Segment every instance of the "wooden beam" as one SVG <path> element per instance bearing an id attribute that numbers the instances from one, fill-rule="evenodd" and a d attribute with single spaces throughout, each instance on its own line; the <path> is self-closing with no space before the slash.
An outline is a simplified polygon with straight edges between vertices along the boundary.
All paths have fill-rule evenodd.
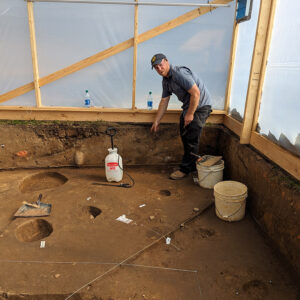
<path id="1" fill-rule="evenodd" d="M 256 104 L 256 100 L 258 96 L 259 84 L 261 77 L 263 61 L 263 55 L 265 52 L 266 45 L 268 28 L 270 23 L 272 7 L 272 0 L 265 0 L 261 2 L 260 11 L 258 19 L 256 35 L 255 43 L 253 51 L 252 63 L 250 72 L 250 76 L 248 86 L 247 96 L 244 114 L 244 119 L 243 126 L 240 138 L 240 144 L 248 144 L 250 141 L 250 139 Z"/>
<path id="2" fill-rule="evenodd" d="M 197 8 L 176 18 L 156 27 L 140 35 L 139 36 L 139 43 L 141 43 L 159 35 L 176 27 L 192 20 L 200 16 L 210 12 L 217 8 L 218 7 L 200 7 L 202 8 Z M 233 1 L 234 0 L 216 0 L 209 3 L 213 4 L 227 4 Z"/>
<path id="3" fill-rule="evenodd" d="M 230 116 L 229 115 L 225 115 L 224 118 L 224 125 L 232 131 L 237 135 L 240 136 L 242 128 L 242 123 L 241 123 Z"/>
<path id="4" fill-rule="evenodd" d="M 234 67 L 235 61 L 236 47 L 237 43 L 238 31 L 239 27 L 236 21 L 236 18 L 234 18 L 234 22 L 233 26 L 232 37 L 231 47 L 230 54 L 230 58 L 228 70 L 227 84 L 226 88 L 225 97 L 225 102 L 224 109 L 226 112 L 226 114 L 229 114 L 230 99 L 231 93 L 232 82 Z M 236 2 L 236 5 L 235 10 L 236 12 L 238 2 Z"/>
<path id="5" fill-rule="evenodd" d="M 115 46 L 109 48 L 94 55 L 78 62 L 70 66 L 53 73 L 40 79 L 40 86 L 44 86 L 44 85 L 54 81 L 91 65 L 123 51 L 126 50 L 134 45 L 134 39 L 132 38 L 126 41 L 119 44 Z M 207 7 L 203 8 L 198 8 L 191 11 L 176 18 L 154 28 L 142 34 L 138 35 L 137 40 L 138 44 L 148 40 L 156 36 L 172 29 L 189 21 L 207 13 L 217 8 L 217 7 Z M 226 4 L 234 0 L 216 0 L 211 3 L 214 4 Z"/>
<path id="6" fill-rule="evenodd" d="M 272 2 L 271 13 L 269 21 L 268 29 L 267 33 L 265 51 L 264 51 L 262 64 L 261 75 L 258 89 L 256 102 L 254 115 L 253 119 L 252 130 L 255 131 L 257 126 L 260 107 L 264 82 L 268 58 L 273 28 L 275 15 L 277 0 L 273 0 Z"/>
<path id="7" fill-rule="evenodd" d="M 135 100 L 136 102 L 136 79 L 137 61 L 137 54 L 138 36 L 138 5 L 135 5 L 134 10 L 134 31 L 133 50 L 133 73 L 132 92 L 132 108 L 133 110 L 136 109 Z M 135 2 L 138 2 L 138 0 L 135 0 Z"/>
<path id="8" fill-rule="evenodd" d="M 31 82 L 8 92 L 1 95 L 0 96 L 0 103 L 6 102 L 7 101 L 24 94 L 28 92 L 29 92 L 34 89 L 34 82 Z"/>
<path id="9" fill-rule="evenodd" d="M 0 119 L 7 120 L 58 120 L 81 121 L 100 121 L 121 122 L 144 123 L 152 123 L 156 117 L 157 110 L 139 110 L 133 111 L 130 109 L 117 109 L 109 108 L 105 109 L 95 108 L 92 109 L 88 108 L 64 107 L 24 107 L 6 106 L 0 108 Z M 179 121 L 181 110 L 168 110 L 165 114 L 162 120 L 162 123 L 179 123 Z M 207 120 L 208 123 L 221 124 L 223 123 L 223 114 L 215 113 L 213 112 Z"/>
<path id="10" fill-rule="evenodd" d="M 36 102 L 37 107 L 41 107 L 41 96 L 39 82 L 39 76 L 38 63 L 36 45 L 35 25 L 34 20 L 33 3 L 31 2 L 27 2 L 28 19 L 30 36 L 31 51 L 32 59 L 33 70 L 34 80 L 34 86 L 35 90 Z"/>
<path id="11" fill-rule="evenodd" d="M 93 64 L 101 61 L 112 56 L 121 52 L 128 49 L 133 46 L 133 38 L 131 38 L 115 46 L 109 48 L 96 54 L 82 60 L 67 67 L 53 73 L 49 75 L 45 76 L 40 79 L 40 86 L 43 86 L 54 81 L 76 72 Z"/>
<path id="12" fill-rule="evenodd" d="M 40 87 L 80 70 L 91 65 L 114 55 L 128 49 L 134 45 L 134 39 L 132 38 L 125 41 L 80 61 L 60 70 L 46 76 L 40 78 L 39 83 Z M 138 43 L 141 43 L 174 28 L 187 22 L 213 10 L 217 8 L 215 7 L 210 8 L 206 7 L 204 8 L 198 8 L 191 11 L 179 17 L 169 21 L 150 30 L 138 36 Z M 210 3 L 214 4 L 226 4 L 231 2 L 234 0 L 216 0 Z M 3 96 L 5 95 L 0 95 L 0 99 L 2 99 L 2 102 L 9 100 Z M 18 90 L 19 93 L 24 90 Z"/>
<path id="13" fill-rule="evenodd" d="M 266 138 L 255 132 L 252 132 L 251 135 L 250 144 L 267 157 L 271 160 L 289 173 L 293 176 L 298 180 L 300 180 L 300 158 L 294 155 L 288 151 L 272 142 Z"/>

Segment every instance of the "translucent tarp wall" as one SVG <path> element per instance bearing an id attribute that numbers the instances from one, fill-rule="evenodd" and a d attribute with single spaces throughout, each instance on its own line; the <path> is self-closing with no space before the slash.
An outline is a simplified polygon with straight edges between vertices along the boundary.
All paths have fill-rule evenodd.
<path id="1" fill-rule="evenodd" d="M 251 19 L 248 21 L 242 22 L 238 24 L 238 32 L 234 66 L 232 80 L 230 100 L 230 114 L 236 119 L 242 122 L 244 115 L 244 110 L 246 101 L 249 78 L 250 72 L 254 46 L 259 12 L 260 4 L 260 0 L 253 0 L 253 3 Z"/>
<path id="2" fill-rule="evenodd" d="M 156 109 L 161 98 L 162 87 L 161 82 L 161 77 L 153 70 L 151 70 L 150 61 L 153 54 L 162 52 L 166 55 L 172 65 L 184 65 L 190 68 L 201 77 L 208 88 L 212 96 L 214 109 L 224 109 L 225 95 L 233 25 L 235 5 L 235 1 L 232 1 L 229 7 L 218 8 L 182 25 L 164 33 L 139 45 L 138 50 L 137 84 L 136 103 L 138 108 L 146 108 L 146 98 L 149 91 L 153 91 L 154 106 Z M 163 7 L 141 6 L 139 9 L 139 33 L 142 33 L 177 17 L 195 8 L 188 7 Z M 180 108 L 181 104 L 177 99 L 173 94 L 168 108 Z M 204 0 L 188 0 L 189 3 L 208 3 Z M 169 2 L 174 3 L 174 0 L 163 0 L 160 2 Z M 150 2 L 154 1 L 146 0 Z"/>
<path id="3" fill-rule="evenodd" d="M 300 110 L 300 84 L 300 40 L 299 36 L 300 28 L 300 21 L 299 17 L 300 5 L 300 0 L 292 0 L 288 1 L 282 0 L 277 0 L 277 4 L 269 56 L 263 90 L 259 119 L 259 131 L 273 141 L 278 143 L 292 152 L 300 156 L 300 120 L 299 116 Z"/>
<path id="4" fill-rule="evenodd" d="M 33 74 L 29 32 L 27 9 L 26 2 L 19 0 L 0 0 L 0 43 L 1 47 L 0 54 L 0 94 L 3 94 L 28 83 L 33 81 Z M 31 106 L 35 104 L 35 94 L 30 92 L 7 102 L 0 103 L 0 105 L 27 105 Z"/>
<path id="5" fill-rule="evenodd" d="M 120 43 L 133 37 L 134 6 L 114 5 L 59 3 L 34 3 L 34 9 L 36 31 L 37 49 L 40 73 L 40 77 L 45 76 Z M 127 108 L 131 107 L 132 93 L 132 71 L 133 53 L 132 48 L 127 50 L 44 86 L 41 89 L 42 104 L 49 106 L 82 106 L 86 88 L 88 90 L 95 106 L 102 107 L 114 107 Z"/>
<path id="6" fill-rule="evenodd" d="M 212 95 L 215 109 L 224 109 L 224 102 L 234 14 L 235 1 L 231 1 L 230 7 L 218 8 L 210 12 L 143 43 L 138 45 L 137 68 L 136 107 L 145 109 L 147 93 L 152 89 L 154 96 L 155 107 L 161 96 L 161 77 L 150 68 L 150 60 L 153 54 L 159 52 L 165 53 L 173 65 L 185 65 L 189 67 L 201 77 L 206 84 Z M 46 76 L 71 65 L 79 61 L 132 38 L 134 34 L 134 6 L 72 3 L 45 3 L 33 2 L 34 11 L 37 51 L 40 78 Z M 83 107 L 84 90 L 89 89 L 95 107 L 110 107 L 131 108 L 132 102 L 133 56 L 133 47 L 126 50 L 81 70 L 41 87 L 41 96 L 42 104 L 46 106 L 64 106 Z M 16 35 L 14 43 L 8 38 L 1 34 L 2 45 L 10 43 L 9 48 L 0 58 L 2 72 L 7 77 L 7 73 L 11 73 L 11 80 L 7 79 L 5 83 L 1 82 L 0 94 L 33 81 L 27 11 L 27 2 L 23 0 L 0 0 L 1 14 L 5 15 L 17 5 L 18 11 L 10 18 L 0 18 L 1 24 L 0 31 L 10 36 Z M 194 7 L 179 7 L 145 6 L 140 5 L 139 9 L 138 30 L 140 34 L 196 8 Z M 1 105 L 35 105 L 34 91 L 3 103 Z M 20 81 L 15 81 L 15 76 L 19 76 L 20 72 L 25 73 Z M 181 103 L 173 98 L 174 103 L 173 107 L 179 108 Z M 190 0 L 186 2 L 207 3 L 206 0 Z M 178 0 L 163 0 L 160 2 L 183 2 Z M 15 57 L 20 58 L 21 63 L 16 63 Z M 26 100 L 30 94 L 31 102 Z"/>

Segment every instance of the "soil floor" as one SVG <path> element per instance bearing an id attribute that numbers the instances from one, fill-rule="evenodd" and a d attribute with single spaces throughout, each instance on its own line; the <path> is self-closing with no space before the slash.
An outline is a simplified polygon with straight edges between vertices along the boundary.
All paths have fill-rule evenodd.
<path id="1" fill-rule="evenodd" d="M 71 168 L 6 171 L 0 172 L 0 299 L 61 299 L 126 300 L 197 300 L 261 299 L 279 300 L 286 299 L 293 300 L 299 299 L 300 294 L 287 266 L 279 259 L 263 237 L 248 212 L 243 220 L 231 223 L 221 220 L 216 216 L 213 204 L 214 200 L 212 190 L 200 188 L 193 180 L 192 175 L 180 181 L 173 181 L 167 178 L 171 169 L 166 167 L 152 168 L 133 167 L 126 170 L 135 180 L 134 188 L 123 188 L 100 185 L 97 183 L 106 183 L 104 169 L 98 168 Z M 41 203 L 51 204 L 51 216 L 31 217 L 13 217 L 17 210 L 26 202 L 31 203 L 35 202 L 42 193 Z M 27 205 L 22 213 L 43 213 Z M 129 224 L 116 220 L 123 215 L 132 220 Z M 122 183 L 131 183 L 125 174 Z M 167 237 L 172 240 L 167 245 Z"/>

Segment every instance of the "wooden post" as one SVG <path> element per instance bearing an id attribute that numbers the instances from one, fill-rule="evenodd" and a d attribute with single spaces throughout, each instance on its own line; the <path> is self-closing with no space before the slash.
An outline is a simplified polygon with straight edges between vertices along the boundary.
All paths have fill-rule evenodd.
<path id="1" fill-rule="evenodd" d="M 247 96 L 244 114 L 244 120 L 240 138 L 240 144 L 249 144 L 250 140 L 255 111 L 256 103 L 258 96 L 259 87 L 263 72 L 263 61 L 265 50 L 268 46 L 267 45 L 267 37 L 268 29 L 271 25 L 270 22 L 271 18 L 272 7 L 275 1 L 273 0 L 262 0 L 261 3 L 260 10 L 257 27 L 255 44 L 253 52 L 252 62 L 249 81 L 248 86 Z"/>
<path id="2" fill-rule="evenodd" d="M 231 93 L 232 81 L 234 67 L 236 50 L 238 31 L 238 25 L 236 21 L 236 13 L 234 16 L 234 20 L 232 36 L 232 41 L 231 45 L 230 58 L 228 72 L 227 87 L 226 85 L 225 100 L 224 109 L 226 114 L 229 114 L 230 97 Z M 237 6 L 237 2 L 236 1 L 235 13 Z"/>
<path id="3" fill-rule="evenodd" d="M 267 62 L 269 54 L 270 45 L 272 34 L 274 22 L 276 8 L 277 0 L 272 0 L 271 14 L 268 29 L 267 36 L 266 45 L 264 53 L 262 67 L 261 74 L 261 78 L 259 84 L 255 110 L 253 122 L 252 127 L 252 131 L 256 131 L 258 120 L 260 105 L 261 103 L 262 93 L 264 82 L 267 64 Z"/>
<path id="4" fill-rule="evenodd" d="M 134 45 L 134 40 L 135 39 L 131 38 L 127 40 L 84 59 L 69 66 L 50 74 L 43 77 L 38 80 L 39 86 L 40 87 L 78 71 L 91 65 L 114 55 L 128 49 Z M 197 8 L 163 24 L 153 28 L 137 36 L 137 44 L 139 44 L 190 21 L 212 11 L 218 7 L 205 7 L 203 8 Z M 33 89 L 33 83 L 29 83 L 14 90 L 1 95 L 0 96 L 0 103 L 1 103 L 23 94 Z M 234 0 L 215 0 L 210 4 L 226 4 Z"/>
<path id="5" fill-rule="evenodd" d="M 134 32 L 133 51 L 133 73 L 132 92 L 132 109 L 134 110 L 136 109 L 135 105 L 136 95 L 136 78 L 137 60 L 137 55 L 138 37 L 138 5 L 135 5 L 134 12 L 135 12 L 134 19 Z M 135 2 L 138 2 L 138 0 L 135 0 Z"/>
<path id="6" fill-rule="evenodd" d="M 36 103 L 37 107 L 41 107 L 42 106 L 41 102 L 41 98 L 39 82 L 39 76 L 38 63 L 36 47 L 35 28 L 34 20 L 33 3 L 31 2 L 27 2 L 28 18 L 30 35 L 31 51 L 33 68 L 34 82 L 35 93 L 36 99 Z"/>

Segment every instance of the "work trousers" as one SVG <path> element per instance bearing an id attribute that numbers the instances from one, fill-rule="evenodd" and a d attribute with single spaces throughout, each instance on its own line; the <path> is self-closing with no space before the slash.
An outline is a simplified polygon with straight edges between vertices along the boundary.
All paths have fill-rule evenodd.
<path id="1" fill-rule="evenodd" d="M 180 171 L 187 174 L 191 172 L 196 171 L 196 163 L 197 157 L 196 157 L 190 153 L 199 154 L 199 149 L 201 133 L 202 129 L 205 124 L 206 120 L 209 116 L 212 111 L 211 106 L 207 105 L 200 108 L 194 113 L 194 118 L 192 122 L 184 128 L 184 111 L 180 117 L 180 134 L 182 141 L 184 149 L 184 153 L 180 167 Z"/>

